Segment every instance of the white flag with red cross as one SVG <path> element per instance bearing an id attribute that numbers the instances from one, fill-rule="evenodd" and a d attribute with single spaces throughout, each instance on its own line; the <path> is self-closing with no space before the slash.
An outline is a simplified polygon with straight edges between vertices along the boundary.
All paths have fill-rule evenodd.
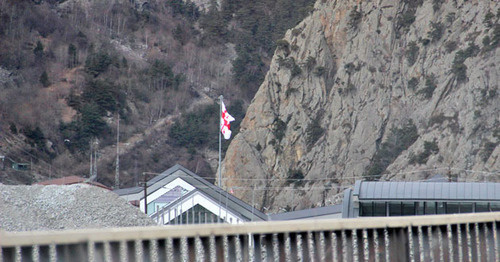
<path id="1" fill-rule="evenodd" d="M 230 123 L 231 122 L 235 120 L 227 111 L 223 101 L 221 101 L 221 106 L 222 112 L 220 122 L 221 131 L 225 139 L 230 139 L 231 136 Z"/>

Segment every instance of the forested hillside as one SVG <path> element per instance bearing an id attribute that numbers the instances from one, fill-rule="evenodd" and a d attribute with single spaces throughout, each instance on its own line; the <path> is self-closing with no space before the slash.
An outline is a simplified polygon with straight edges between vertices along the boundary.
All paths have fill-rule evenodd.
<path id="1" fill-rule="evenodd" d="M 218 108 L 215 101 L 219 95 L 224 94 L 226 104 L 236 118 L 232 128 L 236 132 L 247 107 L 264 78 L 278 39 L 282 38 L 286 29 L 293 27 L 312 11 L 313 0 L 253 1 L 202 1 L 162 0 L 150 1 L 128 0 L 117 1 L 45 0 L 0 0 L 0 155 L 5 156 L 0 183 L 27 184 L 53 177 L 72 175 L 89 176 L 90 158 L 97 159 L 98 181 L 113 187 L 116 169 L 117 139 L 119 143 L 119 160 L 120 186 L 130 186 L 137 182 L 140 172 L 160 172 L 178 162 L 203 176 L 212 177 L 217 168 Z"/>

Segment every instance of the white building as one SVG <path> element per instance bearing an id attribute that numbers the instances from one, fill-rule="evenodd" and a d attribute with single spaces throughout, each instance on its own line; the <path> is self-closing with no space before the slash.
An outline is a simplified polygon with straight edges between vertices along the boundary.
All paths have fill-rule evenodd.
<path id="1" fill-rule="evenodd" d="M 184 224 L 217 223 L 223 222 L 225 223 L 236 224 L 253 221 L 264 221 L 269 218 L 263 213 L 218 187 L 180 165 L 176 165 L 147 182 L 147 214 L 162 225 L 173 224 Z M 139 201 L 139 207 L 144 213 L 145 209 L 144 192 L 144 187 L 133 187 L 113 191 L 130 202 L 135 202 Z"/>

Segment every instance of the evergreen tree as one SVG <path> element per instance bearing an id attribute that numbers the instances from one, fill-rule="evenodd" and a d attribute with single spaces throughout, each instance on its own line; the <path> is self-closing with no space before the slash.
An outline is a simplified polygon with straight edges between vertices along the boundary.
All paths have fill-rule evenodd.
<path id="1" fill-rule="evenodd" d="M 41 59 L 43 57 L 44 51 L 44 47 L 42 43 L 38 40 L 34 49 L 33 48 L 33 52 L 34 54 L 36 59 Z"/>
<path id="2" fill-rule="evenodd" d="M 77 48 L 72 44 L 71 43 L 68 47 L 68 68 L 72 68 L 76 66 L 78 63 Z"/>
<path id="3" fill-rule="evenodd" d="M 51 85 L 50 81 L 49 80 L 47 72 L 44 70 L 39 79 L 39 80 L 43 87 L 47 87 Z"/>

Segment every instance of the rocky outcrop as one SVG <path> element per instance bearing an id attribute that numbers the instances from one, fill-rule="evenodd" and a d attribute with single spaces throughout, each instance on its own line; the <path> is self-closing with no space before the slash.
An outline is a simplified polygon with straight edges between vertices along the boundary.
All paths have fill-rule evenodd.
<path id="1" fill-rule="evenodd" d="M 408 0 L 348 1 L 318 0 L 313 13 L 293 29 L 279 42 L 267 75 L 251 104 L 241 125 L 241 131 L 231 142 L 222 166 L 225 186 L 233 188 L 235 194 L 247 201 L 256 203 L 258 207 L 272 210 L 300 208 L 327 204 L 346 187 L 351 186 L 356 179 L 421 180 L 438 173 L 460 180 L 499 181 L 500 102 L 499 97 L 500 49 L 499 1 L 413 1 Z"/>

